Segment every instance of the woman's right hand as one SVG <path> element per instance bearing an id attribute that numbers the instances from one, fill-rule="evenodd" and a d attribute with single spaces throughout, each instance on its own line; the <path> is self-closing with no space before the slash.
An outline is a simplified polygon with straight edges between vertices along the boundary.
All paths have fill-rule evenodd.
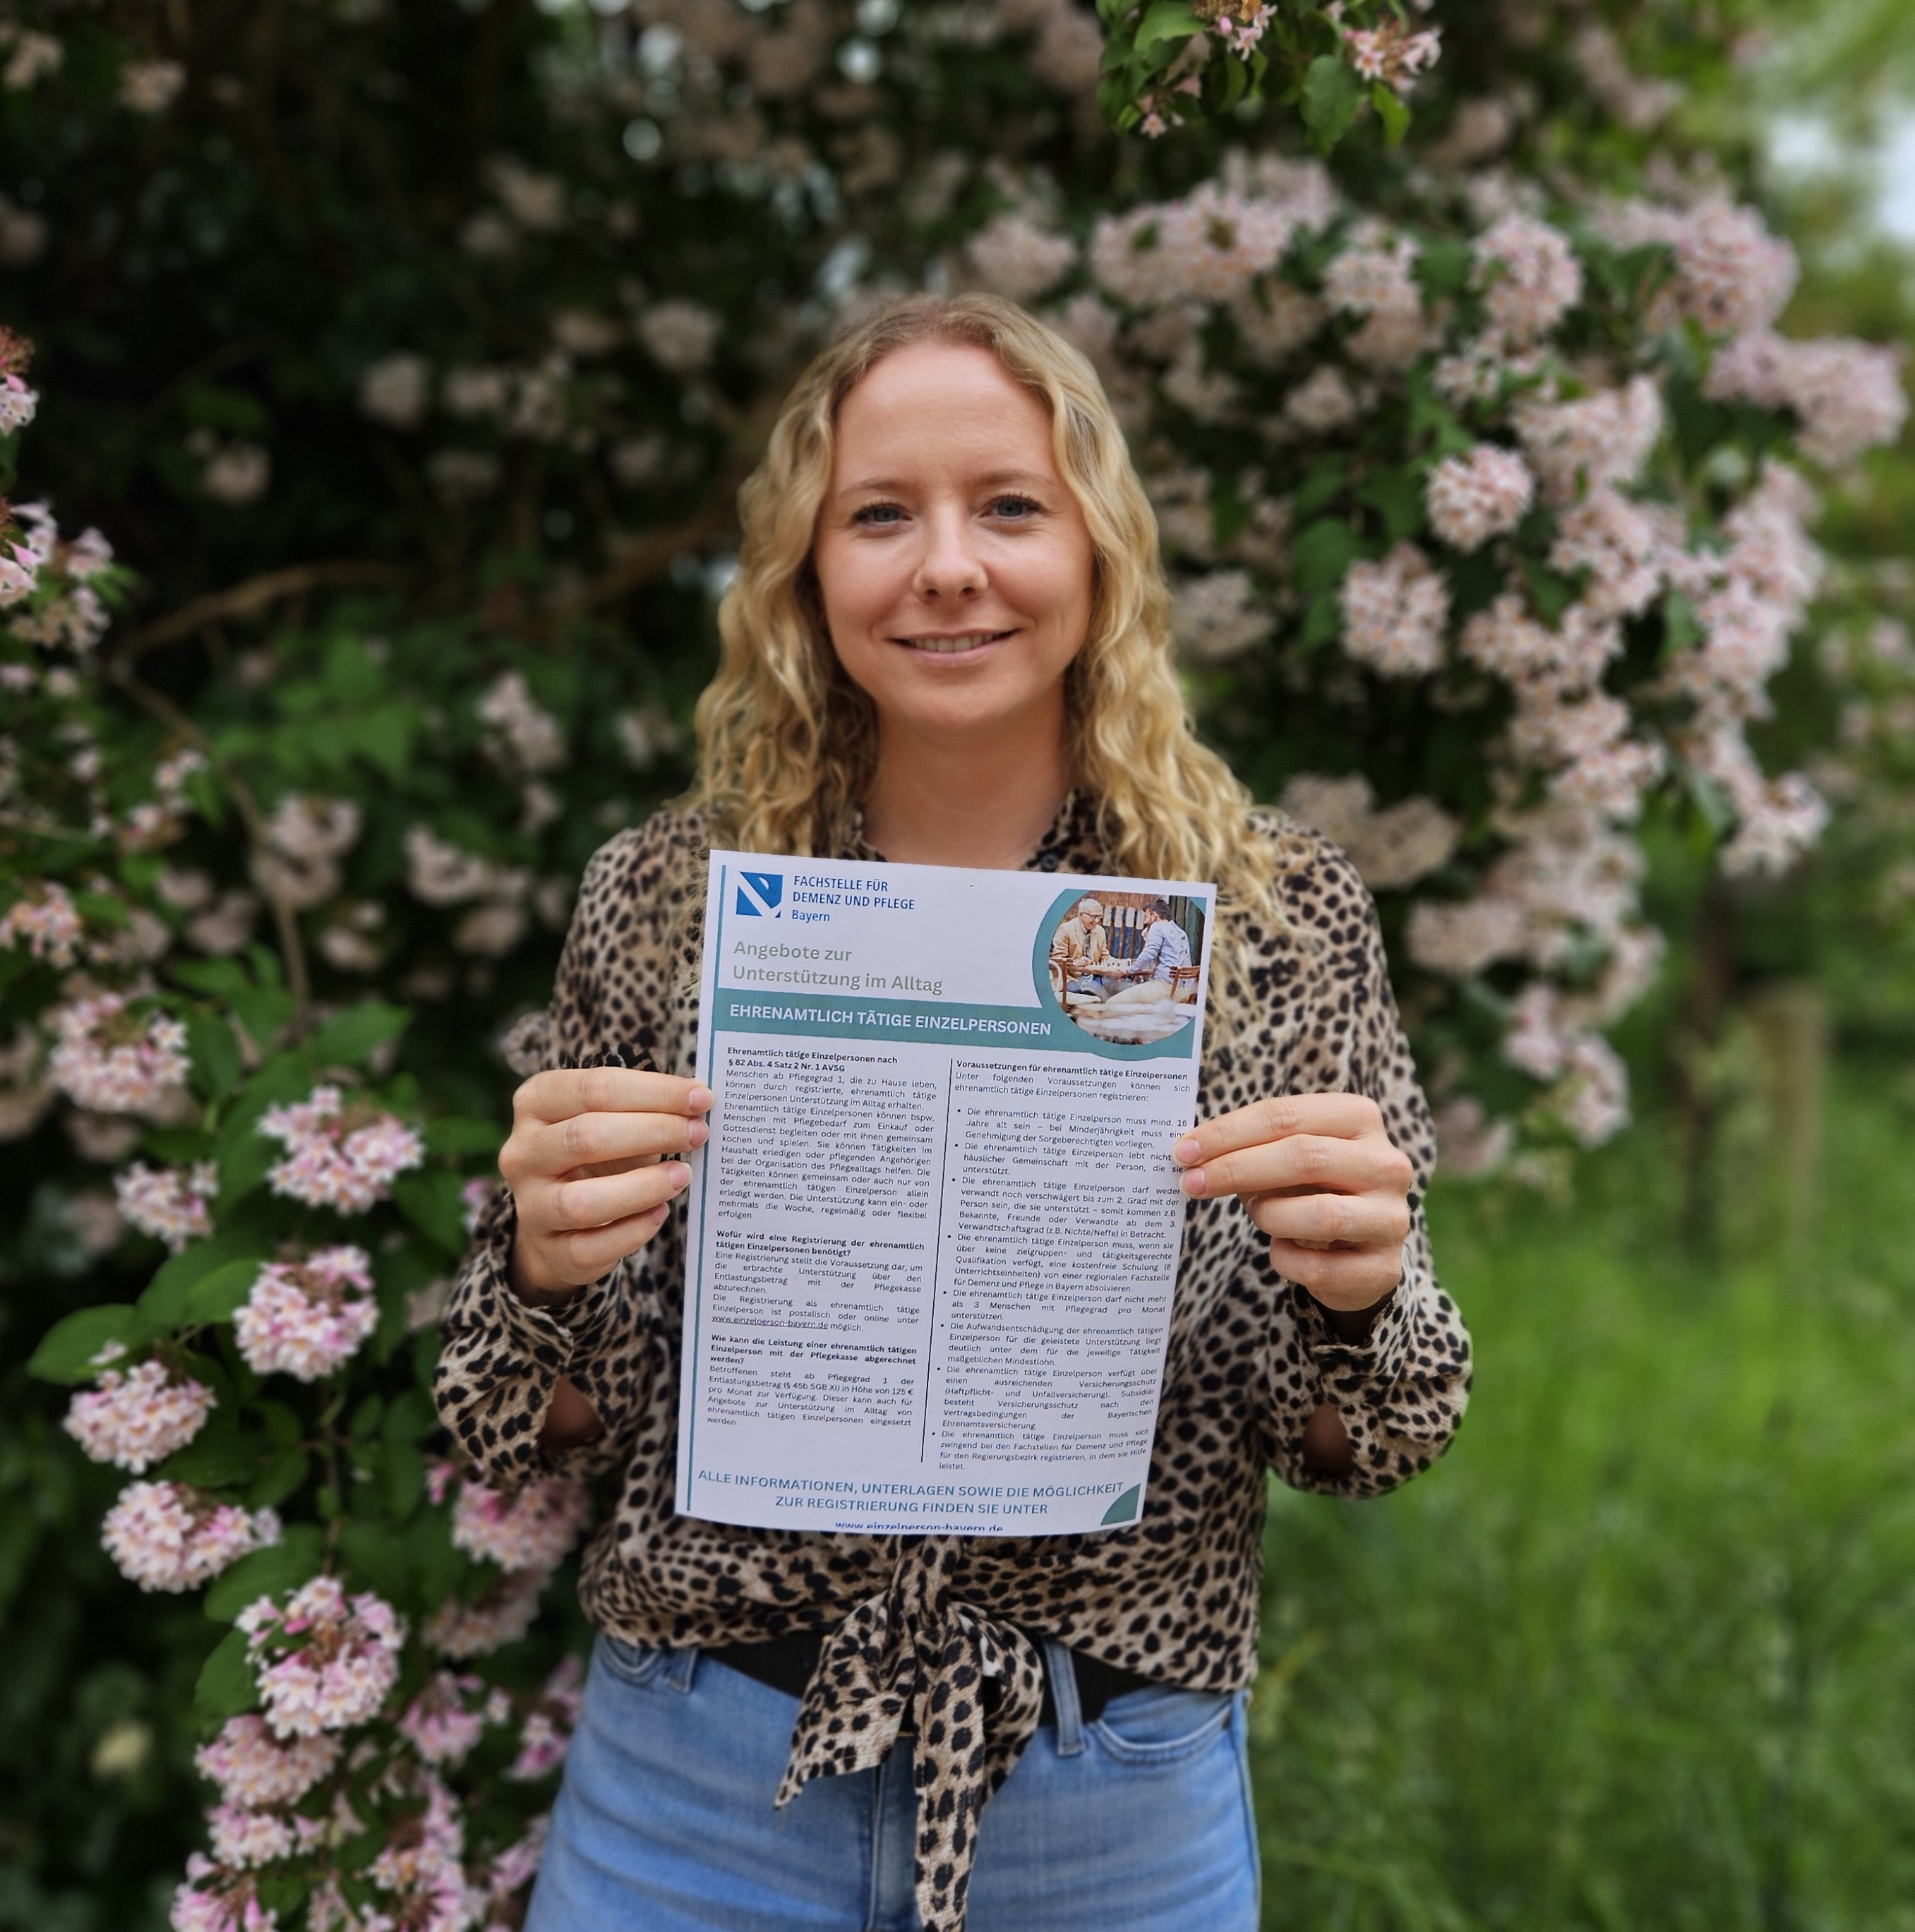
<path id="1" fill-rule="evenodd" d="M 512 1284 L 520 1292 L 542 1296 L 563 1294 L 598 1278 L 657 1234 L 674 1200 L 689 1182 L 689 1168 L 666 1156 L 698 1148 L 710 1136 L 704 1115 L 714 1097 L 707 1087 L 686 1079 L 620 1067 L 541 1072 L 522 1083 L 514 1096 L 514 1128 L 499 1155 L 499 1168 L 516 1202 L 517 1225 L 511 1264 Z"/>

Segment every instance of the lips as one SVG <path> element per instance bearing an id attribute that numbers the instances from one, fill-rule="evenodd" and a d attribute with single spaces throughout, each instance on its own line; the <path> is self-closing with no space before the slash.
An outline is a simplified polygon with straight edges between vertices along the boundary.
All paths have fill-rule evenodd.
<path id="1" fill-rule="evenodd" d="M 1010 631 L 990 631 L 980 630 L 948 635 L 923 635 L 896 638 L 892 640 L 906 648 L 930 654 L 950 655 L 972 652 L 1012 635 Z"/>

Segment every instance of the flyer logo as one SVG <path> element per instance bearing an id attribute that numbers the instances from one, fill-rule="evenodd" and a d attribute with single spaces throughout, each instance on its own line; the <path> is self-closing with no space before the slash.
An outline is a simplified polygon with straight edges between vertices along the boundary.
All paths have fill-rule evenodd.
<path id="1" fill-rule="evenodd" d="M 736 912 L 740 915 L 782 919 L 782 903 L 783 880 L 782 875 L 755 872 L 741 872 L 736 893 Z"/>

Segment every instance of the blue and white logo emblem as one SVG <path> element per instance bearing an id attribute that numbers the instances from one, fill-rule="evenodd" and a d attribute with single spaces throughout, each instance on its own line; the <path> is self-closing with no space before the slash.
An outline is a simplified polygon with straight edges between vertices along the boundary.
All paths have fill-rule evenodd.
<path id="1" fill-rule="evenodd" d="M 740 915 L 782 919 L 782 875 L 753 872 L 741 872 L 736 893 L 736 911 Z"/>

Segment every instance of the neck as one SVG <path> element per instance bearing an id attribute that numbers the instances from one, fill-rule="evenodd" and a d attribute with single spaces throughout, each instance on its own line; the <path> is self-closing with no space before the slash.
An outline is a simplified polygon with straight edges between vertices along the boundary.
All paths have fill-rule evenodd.
<path id="1" fill-rule="evenodd" d="M 893 862 L 1004 870 L 1019 867 L 1049 830 L 1069 787 L 1060 710 L 1025 728 L 1001 727 L 972 738 L 924 734 L 881 723 L 878 766 L 865 800 L 865 833 L 869 842 Z"/>

